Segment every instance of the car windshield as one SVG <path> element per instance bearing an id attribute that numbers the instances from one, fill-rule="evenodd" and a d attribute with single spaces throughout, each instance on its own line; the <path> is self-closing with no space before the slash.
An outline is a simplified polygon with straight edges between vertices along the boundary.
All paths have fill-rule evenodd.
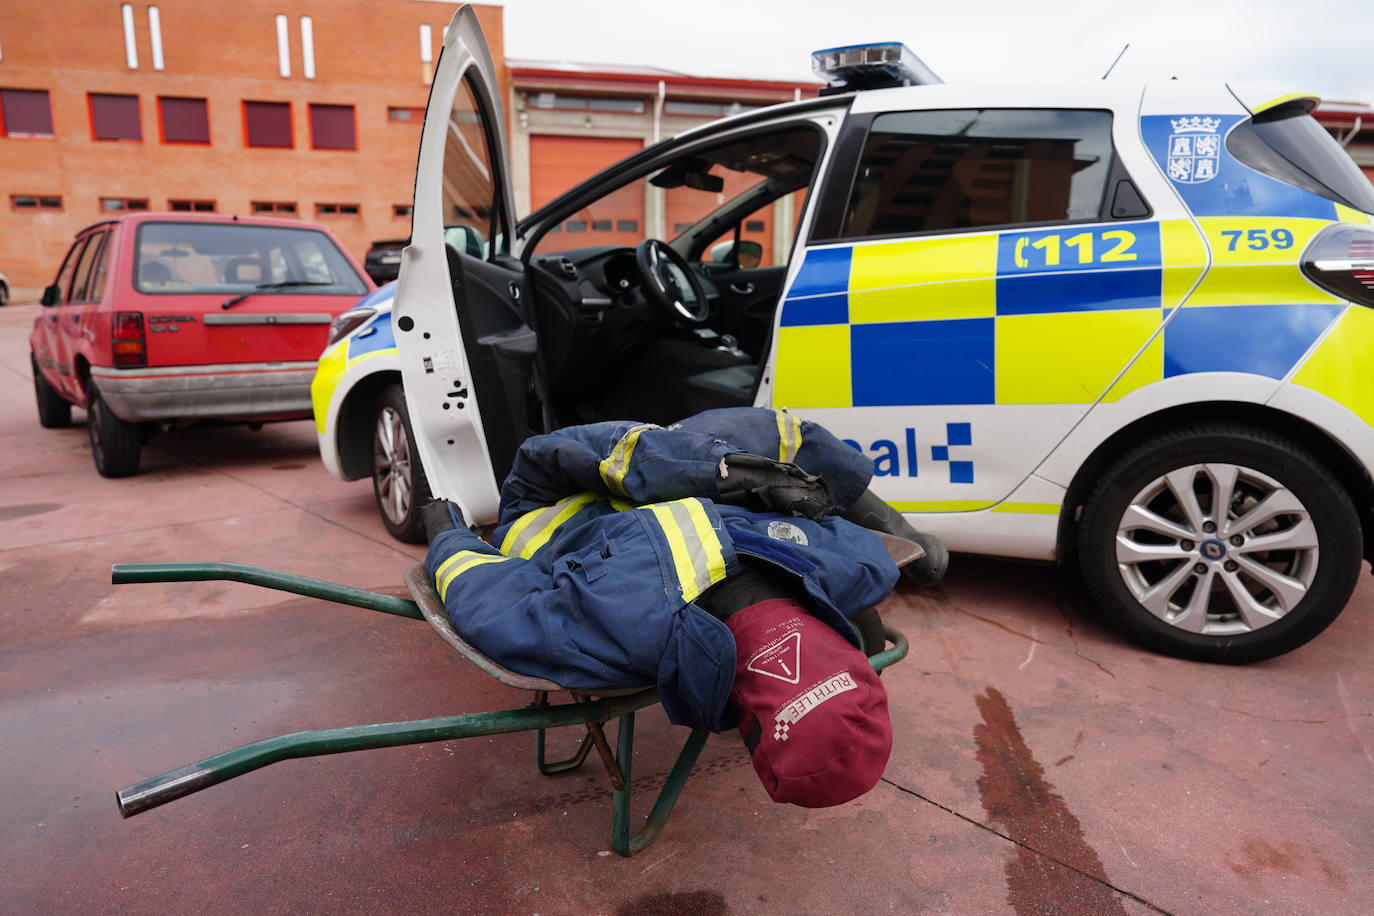
<path id="1" fill-rule="evenodd" d="M 246 224 L 174 222 L 140 224 L 134 269 L 135 283 L 140 292 L 157 294 L 172 293 L 240 293 L 257 289 L 297 294 L 360 295 L 366 291 L 366 285 L 330 237 L 318 230 Z"/>

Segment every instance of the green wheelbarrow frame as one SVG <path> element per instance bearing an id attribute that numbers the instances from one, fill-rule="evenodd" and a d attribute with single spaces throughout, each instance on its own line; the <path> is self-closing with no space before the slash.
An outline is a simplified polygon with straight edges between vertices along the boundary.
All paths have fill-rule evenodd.
<path id="1" fill-rule="evenodd" d="M 641 829 L 630 833 L 631 760 L 633 755 L 635 711 L 660 702 L 655 687 L 605 691 L 572 691 L 550 680 L 526 676 L 507 669 L 481 653 L 454 630 L 433 587 L 420 565 L 407 570 L 404 579 L 412 600 L 259 567 L 225 563 L 166 563 L 162 564 L 116 564 L 112 569 L 113 584 L 203 581 L 236 581 L 429 622 L 433 629 L 460 654 L 505 685 L 534 693 L 534 700 L 526 707 L 493 712 L 305 731 L 259 740 L 137 783 L 115 793 L 120 815 L 128 817 L 282 760 L 514 732 L 535 731 L 537 769 L 546 776 L 578 769 L 595 747 L 604 765 L 613 789 L 612 848 L 622 856 L 634 855 L 658 837 L 710 733 L 705 729 L 694 730 L 684 744 Z M 573 757 L 557 761 L 546 760 L 546 729 L 584 724 L 588 734 Z M 909 646 L 903 634 L 884 625 L 885 647 L 869 659 L 877 672 L 904 658 Z M 618 718 L 617 746 L 613 752 L 605 735 L 604 725 Z M 567 691 L 573 702 L 550 704 L 549 695 Z"/>

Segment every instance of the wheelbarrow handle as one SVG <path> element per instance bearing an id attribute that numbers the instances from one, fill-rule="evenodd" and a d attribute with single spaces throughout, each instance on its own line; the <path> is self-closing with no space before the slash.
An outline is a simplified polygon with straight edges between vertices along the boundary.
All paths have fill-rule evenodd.
<path id="1" fill-rule="evenodd" d="M 296 758 L 559 727 L 606 721 L 658 702 L 657 690 L 650 688 L 632 694 L 551 706 L 534 706 L 488 713 L 474 713 L 431 719 L 383 723 L 300 732 L 264 739 L 165 773 L 116 792 L 116 800 L 121 816 L 128 817 L 276 762 Z"/>
<path id="2" fill-rule="evenodd" d="M 420 620 L 425 619 L 415 603 L 408 599 L 255 566 L 217 562 L 194 563 L 116 564 L 112 566 L 111 580 L 113 584 L 207 581 L 235 581 Z"/>

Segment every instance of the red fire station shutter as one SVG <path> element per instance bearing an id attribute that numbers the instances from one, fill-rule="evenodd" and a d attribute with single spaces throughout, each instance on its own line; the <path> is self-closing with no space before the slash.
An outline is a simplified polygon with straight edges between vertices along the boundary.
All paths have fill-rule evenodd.
<path id="1" fill-rule="evenodd" d="M 537 208 L 600 170 L 643 148 L 642 140 L 621 138 L 571 137 L 535 134 L 530 136 L 531 192 L 531 208 Z M 557 231 L 568 233 L 570 237 L 544 243 L 556 249 L 606 244 L 635 245 L 644 238 L 644 183 L 638 181 L 563 219 Z"/>

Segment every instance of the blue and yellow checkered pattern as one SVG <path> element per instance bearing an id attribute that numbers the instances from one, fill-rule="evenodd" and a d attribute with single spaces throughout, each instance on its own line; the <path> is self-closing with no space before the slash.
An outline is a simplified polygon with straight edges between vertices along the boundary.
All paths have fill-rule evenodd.
<path id="1" fill-rule="evenodd" d="M 1239 256 L 1228 262 L 1217 254 L 1213 231 L 1235 232 L 1234 223 L 1281 223 L 1296 235 L 1296 251 L 1326 222 L 1313 219 L 1222 219 L 1209 233 L 1215 266 L 1178 314 L 1164 322 L 1189 293 L 1207 265 L 1207 252 L 1190 220 L 1112 224 L 915 239 L 810 250 L 784 303 L 779 330 L 774 402 L 796 408 L 976 404 L 1091 404 L 1104 396 L 1112 401 L 1149 383 L 1183 373 L 1233 371 L 1283 378 L 1341 310 L 1341 305 L 1302 279 L 1292 252 L 1271 252 L 1268 259 Z"/>

